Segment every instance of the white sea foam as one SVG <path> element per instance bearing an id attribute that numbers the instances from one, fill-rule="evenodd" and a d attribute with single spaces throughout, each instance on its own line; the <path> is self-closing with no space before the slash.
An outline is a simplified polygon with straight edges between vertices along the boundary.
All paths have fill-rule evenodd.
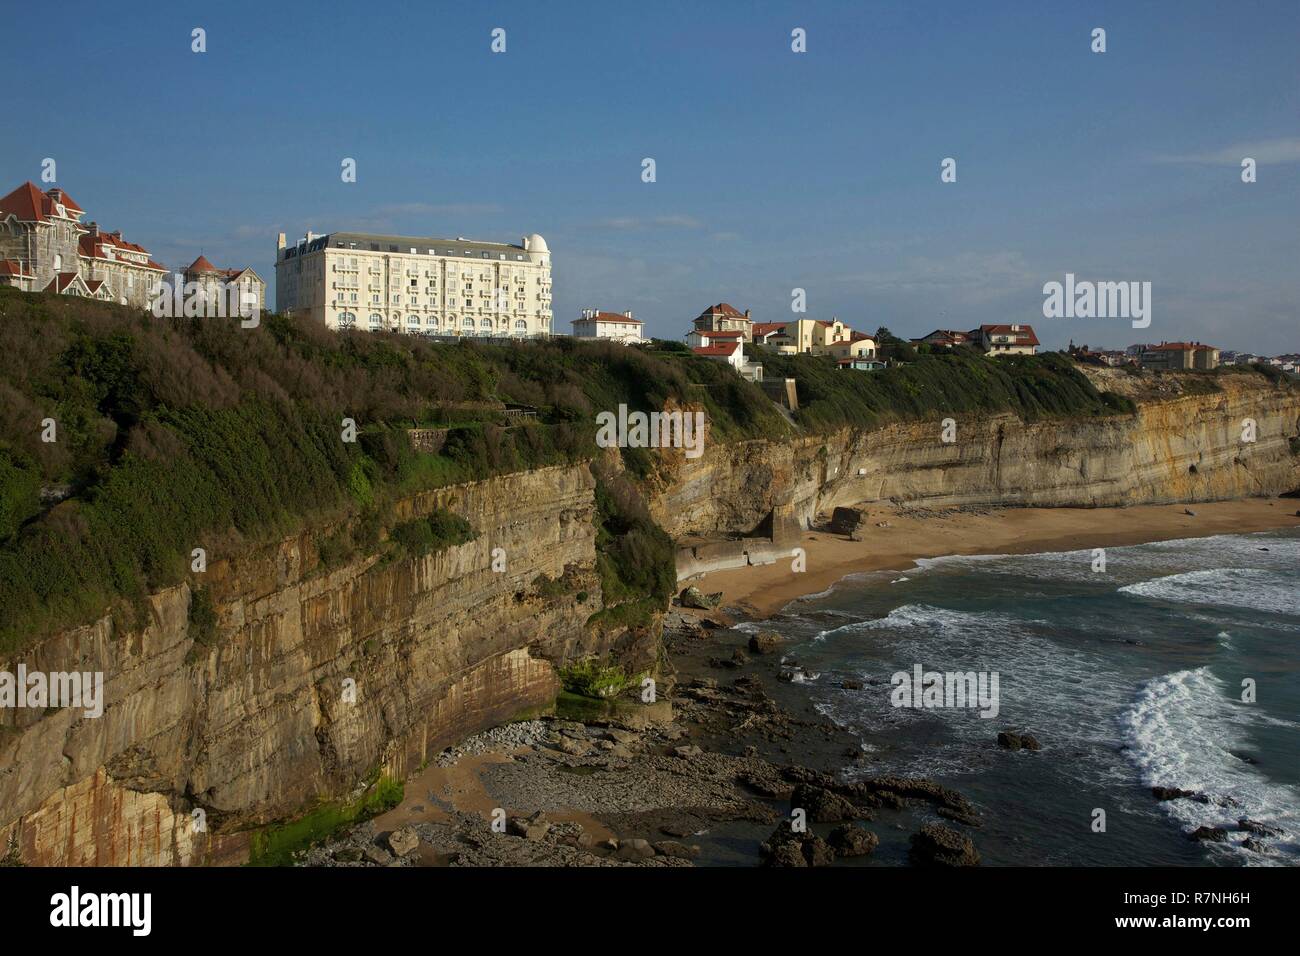
<path id="1" fill-rule="evenodd" d="M 1133 703 L 1120 717 L 1120 724 L 1129 746 L 1129 754 L 1146 786 L 1174 787 L 1206 794 L 1214 802 L 1204 803 L 1185 798 L 1163 802 L 1160 807 L 1188 832 L 1200 826 L 1222 827 L 1230 832 L 1228 844 L 1206 844 L 1218 852 L 1240 853 L 1244 861 L 1259 863 L 1293 861 L 1300 848 L 1300 794 L 1292 787 L 1273 782 L 1231 752 L 1248 744 L 1247 729 L 1263 715 L 1227 696 L 1227 685 L 1216 677 L 1207 666 L 1168 674 L 1145 683 Z M 1249 834 L 1236 830 L 1236 821 L 1244 816 L 1283 829 L 1283 836 L 1264 841 L 1282 852 L 1280 860 L 1240 849 Z M 1220 806 L 1227 798 L 1241 805 Z"/>
<path id="2" fill-rule="evenodd" d="M 1165 576 L 1120 587 L 1118 592 L 1132 596 L 1188 605 L 1250 609 L 1290 615 L 1300 615 L 1300 597 L 1289 580 L 1273 571 L 1255 568 L 1220 567 L 1212 569 L 1191 571 Z"/>

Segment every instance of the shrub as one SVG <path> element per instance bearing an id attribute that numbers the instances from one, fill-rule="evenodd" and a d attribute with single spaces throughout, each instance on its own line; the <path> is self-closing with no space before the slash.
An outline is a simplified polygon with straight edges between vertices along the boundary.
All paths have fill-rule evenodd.
<path id="1" fill-rule="evenodd" d="M 414 557 L 419 557 L 470 541 L 476 536 L 467 520 L 445 509 L 437 509 L 427 517 L 415 519 L 396 526 L 390 530 L 389 537 L 403 547 L 407 553 Z"/>

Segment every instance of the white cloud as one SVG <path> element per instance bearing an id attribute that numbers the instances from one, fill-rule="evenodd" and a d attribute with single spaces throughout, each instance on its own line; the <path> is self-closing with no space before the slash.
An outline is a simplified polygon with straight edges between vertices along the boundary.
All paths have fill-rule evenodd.
<path id="1" fill-rule="evenodd" d="M 1164 163 L 1239 166 L 1244 158 L 1250 157 L 1260 164 L 1287 164 L 1300 162 L 1300 138 L 1290 137 L 1277 139 L 1240 142 L 1220 149 L 1196 153 L 1160 155 L 1154 158 L 1155 162 Z"/>

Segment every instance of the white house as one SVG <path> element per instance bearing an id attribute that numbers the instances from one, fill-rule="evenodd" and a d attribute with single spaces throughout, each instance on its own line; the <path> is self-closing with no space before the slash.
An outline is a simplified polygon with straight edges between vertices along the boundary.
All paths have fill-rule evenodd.
<path id="1" fill-rule="evenodd" d="M 761 364 L 748 361 L 743 352 L 744 339 L 727 336 L 718 336 L 718 333 L 710 333 L 717 339 L 709 344 L 693 347 L 693 353 L 714 361 L 725 362 L 744 378 L 754 382 L 761 382 L 763 377 L 763 368 Z"/>
<path id="2" fill-rule="evenodd" d="M 583 309 L 581 318 L 573 321 L 573 337 L 578 338 L 609 339 L 628 344 L 637 344 L 647 341 L 642 334 L 643 322 L 634 318 L 631 310 L 620 313 L 605 312 L 595 309 Z"/>

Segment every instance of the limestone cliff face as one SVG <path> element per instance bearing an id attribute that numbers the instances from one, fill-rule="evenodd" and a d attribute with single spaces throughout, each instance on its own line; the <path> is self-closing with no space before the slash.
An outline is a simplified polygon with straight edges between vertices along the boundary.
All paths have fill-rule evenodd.
<path id="1" fill-rule="evenodd" d="M 807 527 L 817 514 L 838 506 L 885 500 L 925 506 L 998 505 L 1098 507 L 1168 502 L 1193 502 L 1282 493 L 1300 488 L 1300 459 L 1291 449 L 1300 430 L 1300 391 L 1276 387 L 1254 375 L 1220 376 L 1221 392 L 1191 395 L 1170 384 L 1168 393 L 1140 394 L 1137 414 L 1073 421 L 1023 422 L 1011 415 L 955 415 L 955 441 L 943 442 L 943 421 L 913 422 L 867 431 L 844 429 L 828 437 L 709 446 L 698 460 L 672 459 L 674 473 L 653 502 L 653 515 L 682 546 L 677 557 L 680 578 L 709 569 L 769 561 L 773 535 L 788 541 L 792 527 Z M 1099 388 L 1117 391 L 1133 387 L 1119 371 L 1094 370 Z M 1247 418 L 1254 421 L 1254 442 L 1243 440 Z"/>
<path id="2" fill-rule="evenodd" d="M 244 861 L 252 828 L 298 814 L 319 799 L 343 796 L 376 767 L 400 777 L 468 734 L 550 701 L 558 688 L 554 665 L 592 655 L 613 655 L 638 670 L 654 662 L 656 629 L 602 631 L 585 623 L 602 606 L 595 551 L 594 480 L 587 466 L 551 468 L 431 491 L 399 504 L 402 520 L 445 508 L 467 518 L 477 538 L 423 558 L 385 561 L 372 556 L 322 568 L 315 539 L 306 533 L 214 563 L 197 579 L 212 596 L 218 616 L 216 634 L 202 641 L 192 624 L 190 583 L 150 596 L 148 626 L 124 631 L 112 616 L 54 636 L 1 663 L 0 670 L 103 672 L 105 710 L 97 719 L 74 710 L 0 710 L 0 848 L 31 864 L 185 865 Z M 1252 376 L 1224 376 L 1222 393 L 1144 395 L 1138 414 L 1075 422 L 1022 423 L 1009 416 L 959 416 L 955 443 L 942 442 L 940 420 L 771 442 L 706 445 L 704 457 L 662 456 L 664 479 L 651 504 L 653 516 L 680 542 L 679 575 L 736 562 L 772 560 L 797 529 L 836 505 L 891 498 L 917 504 L 1120 505 L 1217 499 L 1294 490 L 1300 483 L 1292 441 L 1300 432 L 1300 398 Z M 537 587 L 540 574 L 565 579 L 564 594 Z M 1243 419 L 1256 421 L 1256 442 L 1242 442 Z M 193 826 L 194 810 L 206 815 L 204 831 Z M 1136 387 L 1118 377 L 1105 388 Z M 506 569 L 492 570 L 497 547 Z"/>
<path id="3" fill-rule="evenodd" d="M 81 710 L 7 711 L 0 727 L 0 852 L 14 844 L 21 859 L 33 864 L 156 865 L 244 861 L 250 827 L 294 815 L 321 798 L 344 795 L 377 766 L 399 777 L 470 733 L 552 700 L 558 688 L 553 663 L 614 651 L 643 667 L 654 648 L 644 634 L 592 631 L 584 623 L 600 606 L 600 583 L 595 571 L 594 482 L 586 466 L 552 468 L 441 489 L 401 503 L 399 518 L 415 517 L 442 506 L 470 520 L 476 539 L 423 558 L 383 562 L 371 555 L 329 570 L 319 565 L 316 545 L 307 534 L 210 566 L 202 578 L 220 615 L 215 638 L 197 643 L 189 625 L 190 585 L 181 585 L 150 597 L 151 624 L 138 631 L 120 632 L 111 617 L 53 637 L 0 667 L 104 672 L 105 711 L 100 718 L 86 718 Z M 543 598 L 533 584 L 540 573 L 556 580 L 567 571 L 567 594 Z M 206 813 L 206 831 L 197 833 L 192 821 L 196 807 Z M 497 547 L 506 570 L 491 570 Z"/>

